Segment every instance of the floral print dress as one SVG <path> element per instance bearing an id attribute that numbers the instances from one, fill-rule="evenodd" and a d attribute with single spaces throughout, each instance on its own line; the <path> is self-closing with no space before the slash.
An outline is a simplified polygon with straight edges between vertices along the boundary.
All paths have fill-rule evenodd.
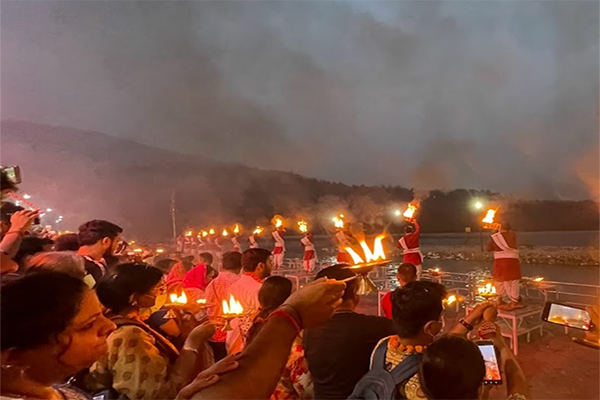
<path id="1" fill-rule="evenodd" d="M 276 388 L 270 398 L 270 400 L 309 400 L 314 399 L 314 389 L 311 375 L 309 371 L 302 344 L 302 334 L 299 334 L 293 342 L 289 358 Z"/>

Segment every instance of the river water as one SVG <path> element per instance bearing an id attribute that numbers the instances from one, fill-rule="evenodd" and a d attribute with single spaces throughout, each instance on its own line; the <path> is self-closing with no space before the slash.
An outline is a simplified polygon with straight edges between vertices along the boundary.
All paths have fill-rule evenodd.
<path id="1" fill-rule="evenodd" d="M 522 275 L 532 277 L 543 276 L 546 280 L 596 285 L 600 285 L 600 267 L 592 266 L 541 264 L 522 264 Z M 518 232 L 520 245 L 537 247 L 539 246 L 592 247 L 599 248 L 599 231 L 579 231 L 577 232 Z M 427 246 L 443 246 L 478 245 L 480 241 L 479 233 L 461 234 L 421 234 L 421 247 L 423 251 L 427 252 Z M 452 272 L 468 272 L 478 270 L 484 270 L 491 271 L 492 261 L 475 261 L 424 259 L 424 269 L 438 267 L 445 271 Z M 325 236 L 317 236 L 314 241 L 320 260 L 334 263 L 336 250 L 329 237 Z M 301 258 L 303 250 L 299 242 L 299 237 L 290 236 L 286 238 L 286 258 Z M 401 259 L 396 259 L 390 268 L 394 268 Z M 487 234 L 483 240 L 487 243 Z"/>

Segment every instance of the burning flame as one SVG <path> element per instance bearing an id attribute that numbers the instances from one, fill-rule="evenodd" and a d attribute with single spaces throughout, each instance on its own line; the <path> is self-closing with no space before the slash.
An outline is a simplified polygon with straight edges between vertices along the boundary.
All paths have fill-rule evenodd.
<path id="1" fill-rule="evenodd" d="M 191 237 L 193 233 L 190 229 L 189 232 L 188 230 L 185 234 L 186 237 Z"/>
<path id="2" fill-rule="evenodd" d="M 279 215 L 275 215 L 272 220 L 272 222 L 275 226 L 277 228 L 281 228 L 283 225 L 283 220 L 281 216 Z"/>
<path id="3" fill-rule="evenodd" d="M 333 223 L 334 221 L 335 228 L 344 228 L 344 219 L 343 221 L 344 216 L 345 215 L 341 214 L 340 215 L 333 218 Z"/>
<path id="4" fill-rule="evenodd" d="M 222 236 L 228 236 L 229 233 L 228 233 L 227 229 L 223 229 L 222 234 Z"/>
<path id="5" fill-rule="evenodd" d="M 403 214 L 404 217 L 408 219 L 412 219 L 413 218 L 416 211 L 417 211 L 417 207 L 415 204 L 411 203 L 409 203 L 407 207 L 407 208 Z"/>
<path id="6" fill-rule="evenodd" d="M 450 305 L 457 301 L 457 297 L 454 295 L 450 295 L 446 300 L 445 298 L 445 303 L 446 305 Z"/>
<path id="7" fill-rule="evenodd" d="M 164 249 L 160 248 L 159 248 L 155 251 L 159 254 L 160 254 L 164 253 Z"/>
<path id="8" fill-rule="evenodd" d="M 201 232 L 202 236 L 203 237 L 204 237 L 208 236 L 208 232 L 204 230 Z"/>
<path id="9" fill-rule="evenodd" d="M 478 295 L 484 296 L 491 296 L 496 295 L 496 288 L 491 284 L 493 283 L 486 283 L 484 287 L 479 287 L 478 290 Z"/>
<path id="10" fill-rule="evenodd" d="M 538 277 L 533 280 L 536 282 L 540 282 L 544 280 L 544 278 L 542 277 Z"/>
<path id="11" fill-rule="evenodd" d="M 141 248 L 137 248 L 133 250 L 135 251 L 133 252 L 137 253 L 141 253 L 143 250 Z"/>
<path id="12" fill-rule="evenodd" d="M 308 226 L 306 221 L 302 220 L 301 220 L 297 222 L 299 230 L 302 233 L 307 233 L 308 231 Z"/>
<path id="13" fill-rule="evenodd" d="M 226 315 L 232 314 L 236 314 L 241 315 L 244 311 L 242 306 L 241 303 L 234 298 L 233 295 L 230 295 L 229 303 L 225 300 L 222 301 L 223 314 Z"/>
<path id="14" fill-rule="evenodd" d="M 263 229 L 262 227 L 258 226 L 254 229 L 253 234 L 254 235 L 260 235 L 258 234 L 262 233 Z"/>
<path id="15" fill-rule="evenodd" d="M 236 224 L 233 230 L 233 233 L 238 234 L 240 232 L 240 228 L 239 224 Z"/>
<path id="16" fill-rule="evenodd" d="M 354 264 L 359 264 L 373 262 L 386 259 L 385 253 L 384 253 L 382 241 L 385 237 L 382 233 L 375 238 L 373 247 L 373 251 L 371 251 L 367 244 L 365 240 L 361 240 L 359 243 L 363 251 L 365 259 L 364 259 L 351 248 L 347 246 L 345 249 L 348 253 L 352 257 Z"/>
<path id="17" fill-rule="evenodd" d="M 197 234 L 198 239 L 199 238 L 202 237 L 202 232 L 199 231 Z"/>
<path id="18" fill-rule="evenodd" d="M 488 209 L 486 213 L 486 215 L 482 220 L 483 223 L 488 224 L 492 224 L 494 223 L 494 219 L 496 212 L 496 210 L 492 209 Z"/>
<path id="19" fill-rule="evenodd" d="M 214 235 L 215 234 L 215 230 L 211 228 L 209 231 L 210 236 L 211 235 Z"/>
<path id="20" fill-rule="evenodd" d="M 187 304 L 187 297 L 185 293 L 186 292 L 182 292 L 181 296 L 177 296 L 177 294 L 173 293 L 174 294 L 170 294 L 170 299 L 171 303 L 178 304 Z"/>
<path id="21" fill-rule="evenodd" d="M 197 302 L 197 304 L 206 304 L 207 302 L 207 300 L 205 299 L 199 299 L 195 302 Z"/>

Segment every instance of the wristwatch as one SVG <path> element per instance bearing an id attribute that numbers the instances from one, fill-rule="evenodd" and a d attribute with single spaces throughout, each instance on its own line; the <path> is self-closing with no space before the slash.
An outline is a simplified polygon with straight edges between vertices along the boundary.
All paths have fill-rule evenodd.
<path id="1" fill-rule="evenodd" d="M 475 328 L 463 318 L 462 317 L 459 321 L 459 323 L 465 327 L 469 332 Z"/>

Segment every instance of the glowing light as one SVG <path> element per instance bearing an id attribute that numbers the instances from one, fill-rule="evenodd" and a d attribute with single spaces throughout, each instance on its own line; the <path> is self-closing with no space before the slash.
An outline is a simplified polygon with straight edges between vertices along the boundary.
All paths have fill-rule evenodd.
<path id="1" fill-rule="evenodd" d="M 297 222 L 299 230 L 302 233 L 307 233 L 308 231 L 308 225 L 306 221 L 302 220 L 301 220 Z"/>
<path id="2" fill-rule="evenodd" d="M 476 203 L 475 201 L 474 207 L 478 210 L 482 209 L 483 207 L 483 203 L 481 201 L 477 201 Z"/>
<path id="3" fill-rule="evenodd" d="M 450 305 L 457 301 L 457 297 L 454 295 L 450 295 L 446 300 L 445 298 L 445 303 L 446 305 Z"/>
<path id="4" fill-rule="evenodd" d="M 159 254 L 160 254 L 164 253 L 164 249 L 160 248 L 155 251 Z"/>
<path id="5" fill-rule="evenodd" d="M 253 235 L 258 235 L 262 233 L 263 232 L 263 228 L 259 226 L 256 226 L 256 227 L 253 232 Z"/>
<path id="6" fill-rule="evenodd" d="M 170 294 L 170 297 L 171 303 L 176 304 L 187 304 L 187 297 L 184 291 L 179 297 L 176 293 Z"/>
<path id="7" fill-rule="evenodd" d="M 485 286 L 477 288 L 478 294 L 479 295 L 485 297 L 491 297 L 496 295 L 496 289 L 493 285 L 492 283 L 486 283 Z"/>
<path id="8" fill-rule="evenodd" d="M 333 218 L 333 220 L 335 228 L 341 229 L 344 228 L 344 219 L 343 221 L 344 215 L 342 214 L 339 215 Z"/>
<path id="9" fill-rule="evenodd" d="M 399 210 L 395 210 L 394 214 L 397 216 L 401 216 L 402 214 L 403 213 Z"/>
<path id="10" fill-rule="evenodd" d="M 214 235 L 215 234 L 215 230 L 211 228 L 209 231 L 210 236 L 211 235 Z"/>
<path id="11" fill-rule="evenodd" d="M 196 301 L 198 305 L 199 304 L 205 305 L 207 302 L 207 300 L 206 299 L 199 299 Z"/>
<path id="12" fill-rule="evenodd" d="M 542 277 L 538 277 L 533 280 L 536 282 L 540 282 L 544 280 L 544 278 Z"/>
<path id="13" fill-rule="evenodd" d="M 187 237 L 191 237 L 193 233 L 193 232 L 194 231 L 190 230 L 186 232 L 185 235 Z"/>
<path id="14" fill-rule="evenodd" d="M 228 229 L 223 229 L 222 234 L 222 236 L 228 236 L 229 234 L 227 230 Z"/>
<path id="15" fill-rule="evenodd" d="M 279 229 L 280 228 L 283 226 L 283 218 L 279 215 L 275 215 L 272 219 L 272 221 L 271 221 L 275 226 L 275 227 Z"/>
<path id="16" fill-rule="evenodd" d="M 486 215 L 482 220 L 483 223 L 488 224 L 492 224 L 494 223 L 494 219 L 496 212 L 496 210 L 492 209 L 488 209 L 486 213 Z"/>
<path id="17" fill-rule="evenodd" d="M 239 224 L 237 224 L 234 226 L 233 233 L 238 234 L 240 232 L 240 228 Z"/>
<path id="18" fill-rule="evenodd" d="M 201 232 L 201 236 L 204 237 L 208 236 L 208 232 L 204 230 Z"/>
<path id="19" fill-rule="evenodd" d="M 138 253 L 142 253 L 143 250 L 141 248 L 137 248 L 133 250 L 135 251 L 133 252 Z"/>
<path id="20" fill-rule="evenodd" d="M 50 208 L 48 208 L 47 207 L 46 212 L 49 212 L 47 213 L 54 211 Z"/>
<path id="21" fill-rule="evenodd" d="M 131 244 L 135 244 L 136 242 L 133 240 L 132 239 L 129 243 L 131 246 Z"/>
<path id="22" fill-rule="evenodd" d="M 418 209 L 416 205 L 412 203 L 409 203 L 407 207 L 407 208 L 403 214 L 403 216 L 407 219 L 411 219 L 413 218 L 415 213 L 417 210 Z"/>
<path id="23" fill-rule="evenodd" d="M 244 310 L 240 302 L 236 300 L 233 296 L 234 295 L 230 295 L 229 303 L 225 300 L 222 301 L 223 314 L 226 315 L 232 315 L 230 314 L 240 315 L 242 314 Z"/>
<path id="24" fill-rule="evenodd" d="M 359 242 L 364 254 L 364 259 L 350 247 L 345 247 L 346 252 L 348 252 L 353 260 L 354 264 L 359 264 L 372 262 L 376 261 L 385 260 L 386 258 L 383 248 L 382 240 L 386 237 L 382 234 L 377 236 L 374 241 L 373 250 L 372 252 L 364 239 Z"/>

